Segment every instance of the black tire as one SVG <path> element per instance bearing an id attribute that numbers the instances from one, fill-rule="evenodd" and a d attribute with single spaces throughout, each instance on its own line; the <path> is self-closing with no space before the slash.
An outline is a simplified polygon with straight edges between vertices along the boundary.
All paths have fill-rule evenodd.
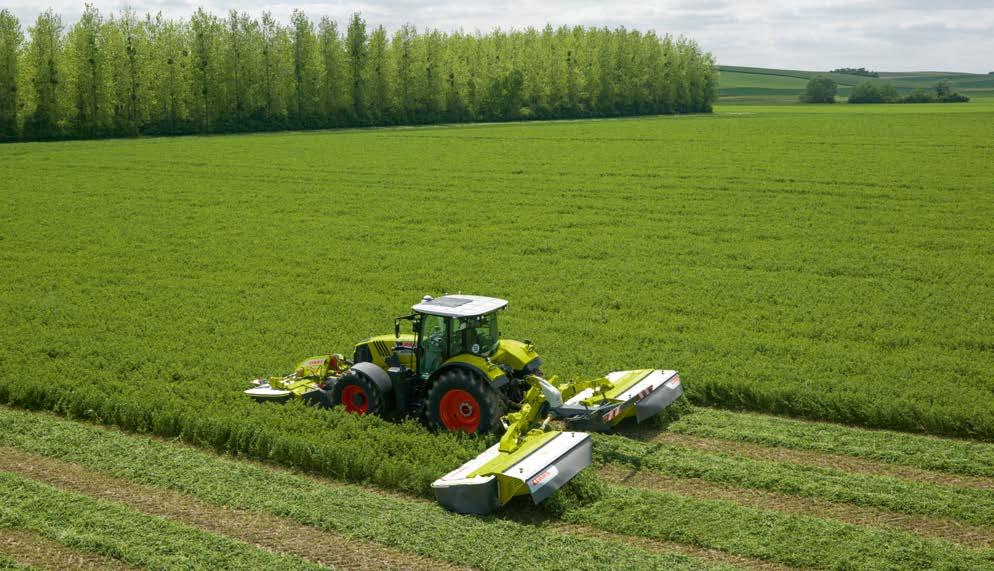
<path id="1" fill-rule="evenodd" d="M 505 406 L 496 391 L 484 379 L 468 370 L 460 368 L 452 368 L 441 373 L 433 385 L 429 393 L 427 414 L 429 426 L 437 430 L 459 430 L 471 433 L 480 434 L 503 431 L 500 419 L 505 413 Z M 476 423 L 472 421 L 474 417 L 478 419 Z"/>
<path id="2" fill-rule="evenodd" d="M 341 376 L 335 384 L 330 396 L 330 402 L 331 406 L 343 405 L 346 411 L 362 415 L 367 414 L 382 415 L 385 409 L 385 401 L 384 396 L 375 383 L 363 375 L 350 371 Z M 343 402 L 343 393 L 346 398 L 347 402 Z"/>

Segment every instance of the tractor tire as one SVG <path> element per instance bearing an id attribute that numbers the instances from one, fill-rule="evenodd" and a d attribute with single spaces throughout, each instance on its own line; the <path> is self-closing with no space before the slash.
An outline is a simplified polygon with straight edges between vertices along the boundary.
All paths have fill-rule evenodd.
<path id="1" fill-rule="evenodd" d="M 335 384 L 330 396 L 331 406 L 342 405 L 346 412 L 362 415 L 369 414 L 381 415 L 385 409 L 385 401 L 384 396 L 378 387 L 371 380 L 364 376 L 350 371 L 341 376 Z"/>
<path id="2" fill-rule="evenodd" d="M 500 420 L 505 413 L 505 406 L 496 391 L 477 375 L 467 370 L 459 368 L 453 368 L 441 373 L 433 385 L 429 394 L 427 415 L 429 426 L 437 430 L 460 431 L 472 434 L 480 434 L 502 431 Z"/>

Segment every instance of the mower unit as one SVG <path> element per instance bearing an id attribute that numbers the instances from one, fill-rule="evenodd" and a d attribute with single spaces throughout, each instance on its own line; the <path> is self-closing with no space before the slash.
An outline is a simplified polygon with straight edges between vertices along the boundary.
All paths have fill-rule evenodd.
<path id="1" fill-rule="evenodd" d="M 629 417 L 640 423 L 662 411 L 683 393 L 677 371 L 650 369 L 613 372 L 594 380 L 561 382 L 554 376 L 545 378 L 541 372 L 542 361 L 531 342 L 499 339 L 497 314 L 508 305 L 506 300 L 461 294 L 425 299 L 412 307 L 414 313 L 395 319 L 394 334 L 371 337 L 356 345 L 351 362 L 337 353 L 305 359 L 289 376 L 256 379 L 245 394 L 260 402 L 285 402 L 295 397 L 319 406 L 342 406 L 346 411 L 361 414 L 418 416 L 434 429 L 475 433 L 502 432 L 501 441 L 432 484 L 438 502 L 455 512 L 489 514 L 517 495 L 530 495 L 535 503 L 543 501 L 591 462 L 591 437 L 582 431 L 606 431 Z M 554 430 L 549 427 L 551 421 L 562 421 L 571 431 Z M 410 323 L 411 333 L 401 333 L 401 323 Z"/>

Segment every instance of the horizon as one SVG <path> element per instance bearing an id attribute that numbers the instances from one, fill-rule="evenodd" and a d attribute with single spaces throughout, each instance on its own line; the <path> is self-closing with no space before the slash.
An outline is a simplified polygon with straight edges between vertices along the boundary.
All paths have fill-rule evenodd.
<path id="1" fill-rule="evenodd" d="M 782 8 L 759 3 L 712 0 L 693 4 L 677 1 L 655 6 L 633 2 L 609 4 L 565 0 L 558 3 L 510 2 L 498 6 L 478 1 L 453 5 L 442 3 L 420 5 L 402 0 L 378 0 L 358 3 L 314 3 L 262 5 L 240 5 L 238 10 L 259 18 L 267 10 L 284 25 L 294 9 L 300 9 L 314 22 L 326 16 L 342 24 L 356 11 L 373 27 L 383 25 L 391 34 L 404 24 L 448 32 L 479 32 L 565 26 L 620 27 L 690 38 L 714 55 L 718 65 L 813 71 L 825 71 L 846 67 L 861 67 L 878 72 L 947 72 L 985 75 L 994 70 L 994 6 L 975 0 L 952 2 L 937 11 L 922 2 L 837 2 L 830 6 L 810 1 Z M 200 7 L 222 17 L 232 8 L 219 3 L 194 3 L 183 0 L 158 0 L 145 3 L 93 3 L 104 17 L 119 13 L 129 6 L 140 16 L 160 14 L 169 19 L 187 19 Z M 85 4 L 73 2 L 54 3 L 41 9 L 29 0 L 15 0 L 4 7 L 19 18 L 24 32 L 49 7 L 61 16 L 67 28 L 77 20 Z M 848 41 L 838 42 L 839 35 L 847 35 Z"/>

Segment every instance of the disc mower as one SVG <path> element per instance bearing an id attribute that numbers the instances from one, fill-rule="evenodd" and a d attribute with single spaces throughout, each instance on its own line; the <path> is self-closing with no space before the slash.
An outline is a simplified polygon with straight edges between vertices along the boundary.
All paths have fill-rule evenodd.
<path id="1" fill-rule="evenodd" d="M 500 340 L 497 317 L 509 302 L 496 298 L 459 294 L 425 298 L 412 307 L 412 313 L 395 319 L 393 334 L 371 337 L 356 344 L 351 360 L 335 353 L 306 359 L 289 375 L 255 380 L 245 394 L 259 401 L 282 402 L 297 398 L 322 407 L 342 406 L 346 411 L 358 414 L 417 416 L 434 429 L 475 433 L 503 433 L 497 444 L 431 484 L 437 499 L 444 506 L 459 513 L 489 514 L 517 495 L 530 495 L 536 504 L 544 500 L 591 463 L 591 431 L 607 431 L 629 417 L 640 423 L 662 411 L 682 394 L 679 374 L 672 370 L 648 369 L 612 372 L 595 380 L 562 381 L 542 374 L 542 360 L 531 341 Z M 406 323 L 411 331 L 401 332 Z"/>

